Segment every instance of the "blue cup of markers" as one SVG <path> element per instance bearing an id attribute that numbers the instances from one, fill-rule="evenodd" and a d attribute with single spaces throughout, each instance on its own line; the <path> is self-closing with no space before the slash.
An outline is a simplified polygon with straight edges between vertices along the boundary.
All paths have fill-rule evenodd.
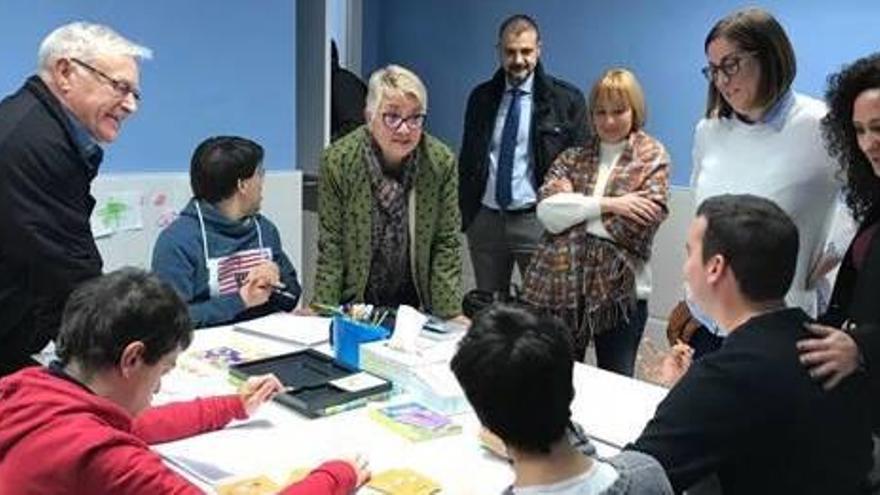
<path id="1" fill-rule="evenodd" d="M 341 316 L 335 316 L 332 322 L 331 336 L 336 359 L 348 365 L 359 369 L 359 346 L 363 343 L 386 339 L 390 336 L 390 331 L 382 326 L 371 325 Z"/>

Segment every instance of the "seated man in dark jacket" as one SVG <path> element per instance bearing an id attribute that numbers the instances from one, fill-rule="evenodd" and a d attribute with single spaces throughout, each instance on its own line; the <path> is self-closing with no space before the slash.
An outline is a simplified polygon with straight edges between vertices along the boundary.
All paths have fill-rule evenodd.
<path id="1" fill-rule="evenodd" d="M 869 417 L 865 403 L 866 385 L 861 376 L 852 376 L 831 391 L 824 391 L 799 362 L 796 342 L 808 334 L 803 325 L 811 319 L 800 309 L 785 307 L 784 298 L 793 277 L 798 249 L 798 230 L 789 217 L 771 201 L 748 195 L 725 195 L 707 199 L 700 206 L 688 234 L 684 275 L 695 302 L 731 334 L 718 352 L 695 361 L 688 369 L 686 358 L 678 370 L 682 375 L 631 449 L 652 455 L 663 465 L 675 490 L 683 490 L 710 474 L 716 473 L 725 495 L 752 493 L 843 494 L 860 493 L 871 462 L 871 441 Z"/>
<path id="2" fill-rule="evenodd" d="M 281 310 L 290 311 L 296 306 L 301 292 L 296 270 L 284 252 L 278 230 L 272 222 L 259 213 L 262 197 L 264 169 L 262 165 L 263 151 L 262 146 L 245 138 L 221 136 L 207 139 L 196 148 L 191 163 L 191 183 L 194 196 L 175 221 L 160 234 L 153 251 L 152 270 L 175 288 L 187 303 L 195 327 L 205 327 L 249 319 Z"/>

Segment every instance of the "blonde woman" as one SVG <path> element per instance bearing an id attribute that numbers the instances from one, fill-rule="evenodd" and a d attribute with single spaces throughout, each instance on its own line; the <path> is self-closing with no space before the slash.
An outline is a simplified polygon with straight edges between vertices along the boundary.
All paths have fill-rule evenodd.
<path id="1" fill-rule="evenodd" d="M 454 156 L 447 146 L 423 130 L 428 102 L 426 88 L 416 74 L 400 66 L 390 65 L 373 73 L 369 80 L 365 114 L 366 123 L 332 144 L 323 153 L 319 179 L 319 248 L 314 302 L 332 305 L 353 301 L 385 306 L 410 305 L 444 318 L 453 318 L 461 315 L 459 215 L 457 204 L 457 170 Z"/>
<path id="2" fill-rule="evenodd" d="M 546 229 L 542 242 L 525 276 L 525 300 L 564 319 L 572 332 L 575 358 L 582 359 L 589 344 L 595 342 L 598 366 L 632 377 L 636 353 L 647 317 L 647 301 L 651 288 L 649 261 L 653 237 L 659 225 L 667 216 L 667 202 L 669 157 L 659 142 L 644 132 L 646 109 L 643 92 L 634 74 L 624 69 L 612 69 L 603 74 L 593 86 L 588 99 L 594 136 L 584 147 L 570 148 L 559 155 L 548 172 L 545 184 L 539 191 L 538 217 Z M 652 155 L 651 161 L 639 158 Z"/>

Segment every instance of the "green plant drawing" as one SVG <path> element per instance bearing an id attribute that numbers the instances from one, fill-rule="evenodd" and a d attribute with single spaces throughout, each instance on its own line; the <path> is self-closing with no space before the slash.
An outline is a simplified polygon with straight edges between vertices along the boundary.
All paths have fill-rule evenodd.
<path id="1" fill-rule="evenodd" d="M 126 212 L 129 210 L 129 206 L 124 202 L 112 197 L 107 200 L 105 205 L 99 210 L 98 214 L 101 219 L 103 226 L 109 228 L 118 228 L 121 221 Z"/>

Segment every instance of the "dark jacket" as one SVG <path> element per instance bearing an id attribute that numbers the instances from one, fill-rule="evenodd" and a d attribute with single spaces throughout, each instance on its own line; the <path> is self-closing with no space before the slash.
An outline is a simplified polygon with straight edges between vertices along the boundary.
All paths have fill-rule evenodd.
<path id="1" fill-rule="evenodd" d="M 847 320 L 857 324 L 875 324 L 880 323 L 880 305 L 878 305 L 878 294 L 880 294 L 880 232 L 874 236 L 867 253 L 861 272 L 857 272 L 853 260 L 853 248 L 854 242 L 850 245 L 838 272 L 828 309 L 820 319 L 824 323 L 839 327 Z M 880 214 L 862 223 L 856 237 L 872 225 L 880 221 Z"/>
<path id="2" fill-rule="evenodd" d="M 846 320 L 856 326 L 850 331 L 858 346 L 871 384 L 871 402 L 873 409 L 875 432 L 880 431 L 880 303 L 880 246 L 880 230 L 874 236 L 867 252 L 861 272 L 857 272 L 853 260 L 853 244 L 849 247 L 838 272 L 828 310 L 820 319 L 821 322 L 840 328 Z M 880 221 L 880 210 L 863 223 L 857 233 L 861 234 L 866 228 Z"/>
<path id="3" fill-rule="evenodd" d="M 19 91 L 0 102 L 0 209 L 5 219 L 0 225 L 0 356 L 36 352 L 57 334 L 62 309 L 71 291 L 80 283 L 101 274 L 102 260 L 94 241 L 89 221 L 95 202 L 90 193 L 90 184 L 97 172 L 97 168 L 88 163 L 80 147 L 75 144 L 72 126 L 60 102 L 40 79 L 35 76 L 28 79 Z"/>
<path id="4" fill-rule="evenodd" d="M 367 90 L 365 83 L 354 73 L 340 66 L 338 51 L 334 41 L 331 46 L 331 142 L 344 136 L 365 123 L 364 113 Z"/>
<path id="5" fill-rule="evenodd" d="M 216 207 L 204 201 L 199 201 L 207 233 L 202 231 L 193 198 L 182 211 L 179 217 L 160 233 L 153 250 L 152 269 L 159 277 L 173 286 L 181 297 L 188 305 L 190 315 L 196 328 L 218 325 L 251 319 L 278 311 L 289 311 L 295 308 L 301 293 L 296 270 L 283 250 L 278 228 L 261 213 L 235 222 L 222 215 Z M 205 258 L 205 240 L 207 244 L 208 255 L 213 258 L 228 256 L 242 251 L 260 248 L 260 237 L 263 247 L 271 249 L 272 260 L 278 267 L 281 282 L 285 285 L 285 291 L 296 299 L 273 293 L 265 304 L 248 309 L 237 291 L 211 297 L 207 264 Z M 255 222 L 259 222 L 259 234 Z"/>
<path id="6" fill-rule="evenodd" d="M 353 73 L 343 68 L 335 67 L 331 73 L 331 141 L 335 141 L 365 123 L 364 112 L 367 89 L 365 84 Z"/>
<path id="7" fill-rule="evenodd" d="M 585 99 L 582 93 L 573 85 L 545 74 L 539 62 L 534 72 L 532 120 L 530 130 L 533 180 L 537 189 L 543 182 L 544 176 L 557 155 L 567 148 L 584 144 L 588 135 Z M 489 150 L 498 110 L 505 88 L 505 72 L 500 68 L 491 79 L 477 86 L 470 94 L 465 115 L 464 130 L 459 158 L 459 201 L 462 217 L 462 230 L 466 229 L 480 209 L 489 173 Z"/>
<path id="8" fill-rule="evenodd" d="M 730 334 L 721 349 L 696 361 L 658 407 L 654 417 L 631 448 L 651 455 L 663 466 L 675 490 L 682 491 L 709 474 L 717 473 L 724 495 L 764 493 L 807 494 L 859 494 L 870 467 L 872 446 L 868 413 L 864 405 L 865 384 L 862 375 L 851 376 L 830 391 L 823 390 L 820 383 L 813 380 L 799 361 L 795 342 L 808 334 L 802 325 L 810 319 L 801 309 L 791 308 L 754 317 Z"/>

